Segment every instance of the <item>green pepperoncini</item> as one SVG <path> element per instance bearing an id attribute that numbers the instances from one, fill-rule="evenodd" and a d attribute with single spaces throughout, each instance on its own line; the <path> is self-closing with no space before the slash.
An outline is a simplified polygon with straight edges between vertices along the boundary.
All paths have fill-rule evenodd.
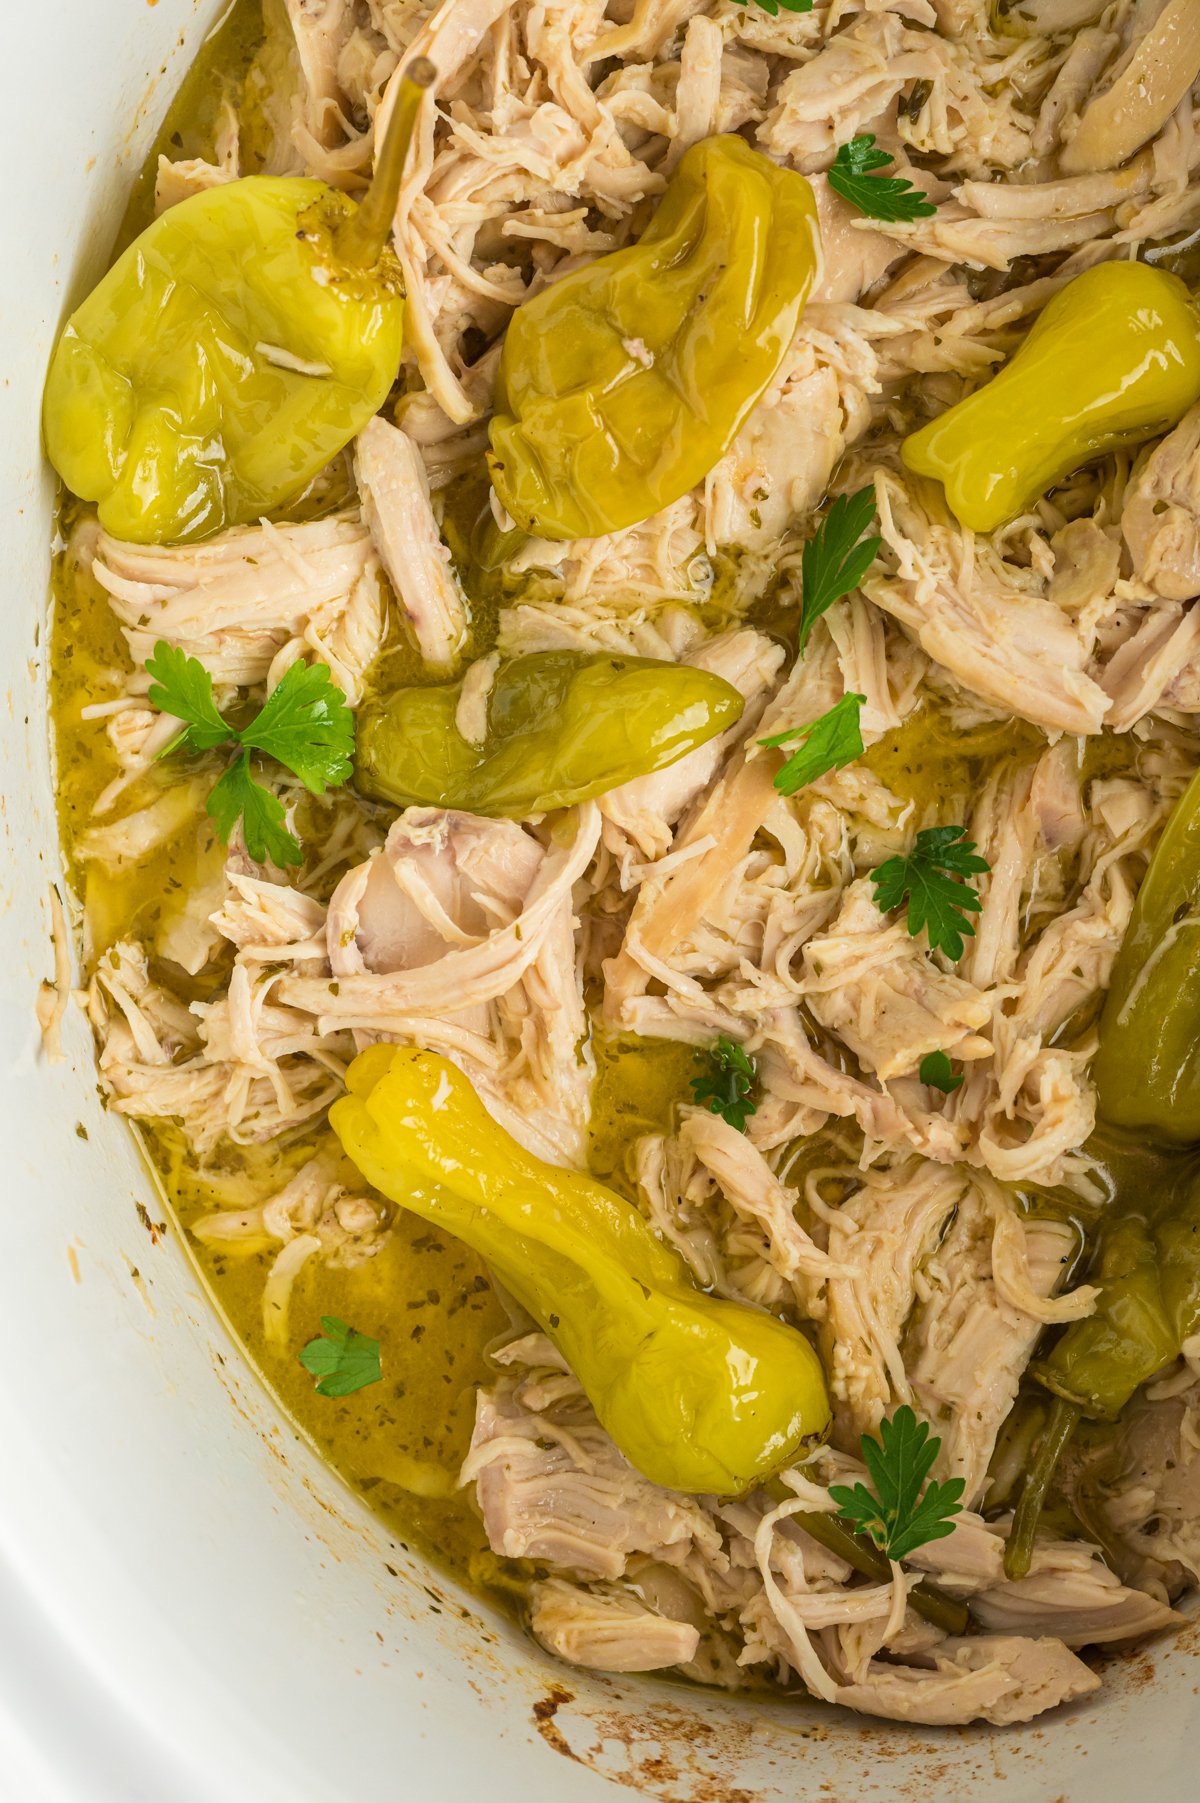
<path id="1" fill-rule="evenodd" d="M 67 322 L 51 362 L 42 410 L 49 459 L 73 493 L 97 504 L 100 521 L 114 535 L 139 543 L 188 542 L 272 512 L 302 489 L 378 411 L 395 379 L 402 351 L 404 296 L 399 264 L 387 245 L 408 146 L 423 95 L 436 76 L 428 59 L 416 58 L 405 71 L 370 191 L 360 206 L 318 180 L 254 176 L 220 185 L 168 209 L 139 236 Z"/>
<path id="2" fill-rule="evenodd" d="M 400 689 L 366 706 L 358 723 L 356 779 L 361 790 L 402 807 L 415 804 L 462 809 L 482 815 L 522 819 L 593 798 L 629 780 L 662 769 L 736 723 L 745 706 L 738 689 L 714 673 L 686 665 L 633 657 L 553 651 L 523 655 L 500 666 L 487 699 L 483 734 L 478 743 L 468 742 L 457 729 L 463 682 Z"/>
<path id="3" fill-rule="evenodd" d="M 668 505 L 701 481 L 727 449 L 746 416 L 780 370 L 820 264 L 820 242 L 813 191 L 804 176 L 781 168 L 731 134 L 706 139 L 686 151 L 642 239 L 565 276 L 519 307 L 509 325 L 499 368 L 490 462 L 496 493 L 522 530 L 555 540 L 598 536 L 632 525 Z"/>

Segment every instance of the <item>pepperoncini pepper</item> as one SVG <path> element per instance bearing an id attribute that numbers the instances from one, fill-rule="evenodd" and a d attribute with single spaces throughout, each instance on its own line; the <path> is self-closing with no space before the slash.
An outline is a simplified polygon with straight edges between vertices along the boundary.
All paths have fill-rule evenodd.
<path id="1" fill-rule="evenodd" d="M 1099 1290 L 1094 1313 L 1069 1325 L 1029 1372 L 1055 1399 L 1020 1498 L 1006 1556 L 1007 1575 L 1018 1578 L 1028 1570 L 1037 1523 L 1054 1470 L 1081 1417 L 1113 1422 L 1137 1391 L 1179 1357 L 1184 1342 L 1200 1331 L 1200 1170 L 1194 1157 L 1176 1160 L 1148 1181 L 1137 1169 L 1119 1186 L 1101 1222 L 1089 1277 Z"/>
<path id="2" fill-rule="evenodd" d="M 360 207 L 320 181 L 249 176 L 191 197 L 164 213 L 140 235 L 68 321 L 54 353 L 43 399 L 43 427 L 49 458 L 73 493 L 95 503 L 107 531 L 138 543 L 189 541 L 269 513 L 304 487 L 380 408 L 397 374 L 402 346 L 404 299 L 399 264 L 386 246 L 417 107 L 435 72 L 426 59 L 416 59 L 406 74 L 370 192 Z"/>
<path id="3" fill-rule="evenodd" d="M 1100 1028 L 1100 1043 L 1092 1068 L 1101 1117 L 1122 1128 L 1145 1129 L 1170 1142 L 1200 1142 L 1200 882 L 1200 779 L 1197 775 L 1175 805 L 1155 849 L 1116 960 Z"/>
<path id="4" fill-rule="evenodd" d="M 499 368 L 490 460 L 494 487 L 507 510 L 525 531 L 556 540 L 598 536 L 632 525 L 673 502 L 702 480 L 727 449 L 750 409 L 777 375 L 819 267 L 820 246 L 814 197 L 805 177 L 779 167 L 735 136 L 717 136 L 687 150 L 640 241 L 567 275 L 518 308 L 509 325 Z"/>
<path id="5" fill-rule="evenodd" d="M 905 440 L 901 457 L 911 471 L 943 482 L 950 510 L 963 525 L 982 534 L 995 530 L 1077 468 L 1099 455 L 1145 442 L 1173 427 L 1200 398 L 1200 318 L 1183 283 L 1169 272 L 1133 262 L 1109 262 L 1078 275 L 1051 300 L 1008 365 L 988 383 Z"/>
<path id="6" fill-rule="evenodd" d="M 793 1457 L 806 1440 L 826 1433 L 830 1411 L 818 1357 L 802 1335 L 766 1313 L 707 1295 L 695 1287 L 679 1254 L 660 1241 L 634 1207 L 589 1177 L 549 1166 L 526 1151 L 490 1118 L 466 1078 L 444 1057 L 414 1048 L 379 1044 L 359 1056 L 348 1071 L 348 1095 L 334 1104 L 329 1118 L 344 1148 L 369 1182 L 394 1201 L 475 1248 L 564 1354 L 612 1439 L 650 1481 L 687 1493 L 742 1494 Z"/>
<path id="7" fill-rule="evenodd" d="M 737 722 L 745 705 L 739 691 L 716 674 L 688 666 L 631 657 L 546 651 L 516 658 L 499 669 L 486 701 L 486 730 L 479 745 L 464 739 L 456 727 L 463 683 L 402 689 L 362 710 L 358 721 L 356 781 L 363 791 L 399 805 L 420 804 L 463 809 L 482 815 L 522 818 L 587 800 L 630 779 L 665 767 Z"/>

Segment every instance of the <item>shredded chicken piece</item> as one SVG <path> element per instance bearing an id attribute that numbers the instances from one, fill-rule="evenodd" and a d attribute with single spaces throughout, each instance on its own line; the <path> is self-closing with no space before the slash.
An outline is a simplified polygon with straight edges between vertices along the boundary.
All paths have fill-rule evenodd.
<path id="1" fill-rule="evenodd" d="M 367 529 L 360 518 L 341 515 L 308 524 L 235 528 L 193 546 L 163 547 L 127 544 L 100 533 L 94 570 L 122 627 L 135 667 L 143 664 L 161 638 L 198 659 L 217 682 L 249 687 L 269 680 L 273 665 L 291 649 L 324 662 L 353 705 L 360 700 L 364 676 L 382 641 L 384 623 L 377 564 Z"/>
<path id="2" fill-rule="evenodd" d="M 425 662 L 435 667 L 449 668 L 463 647 L 467 628 L 465 602 L 446 547 L 442 542 L 432 513 L 429 484 L 418 446 L 402 431 L 376 416 L 360 433 L 356 442 L 355 469 L 365 520 Z"/>
<path id="3" fill-rule="evenodd" d="M 1005 564 L 991 544 L 951 522 L 944 523 L 925 511 L 911 487 L 882 472 L 876 482 L 881 532 L 895 572 L 867 578 L 863 591 L 915 635 L 923 650 L 971 693 L 993 705 L 1050 729 L 1084 734 L 1099 732 L 1108 704 L 1104 692 L 1086 671 L 1090 647 L 1058 609 L 1036 592 L 1026 573 Z"/>
<path id="4" fill-rule="evenodd" d="M 668 1562 L 678 1562 L 696 1542 L 715 1550 L 720 1544 L 717 1528 L 697 1502 L 652 1487 L 630 1467 L 596 1423 L 573 1383 L 556 1406 L 535 1411 L 523 1406 L 524 1382 L 505 1380 L 490 1392 L 480 1392 L 471 1447 L 463 1467 L 462 1481 L 474 1483 L 491 1549 L 504 1557 L 542 1560 L 568 1573 L 611 1579 L 622 1577 L 632 1553 L 649 1553 Z"/>
<path id="5" fill-rule="evenodd" d="M 500 1124 L 537 1154 L 559 1164 L 583 1164 L 593 1061 L 585 1052 L 586 1022 L 574 950 L 573 888 L 596 851 L 600 816 L 590 803 L 576 813 L 572 838 L 543 846 L 520 826 L 441 810 L 411 808 L 395 822 L 383 851 L 349 872 L 331 898 L 326 924 L 327 975 L 289 974 L 280 981 L 280 999 L 311 1017 L 319 1034 L 353 1031 L 360 1045 L 375 1037 L 396 1037 L 443 1051 L 461 1065 Z"/>
<path id="6" fill-rule="evenodd" d="M 891 1720 L 917 1722 L 932 1726 L 950 1726 L 978 1720 L 1004 1725 L 1031 1720 L 1049 1709 L 1099 1690 L 1101 1679 L 1056 1639 L 981 1635 L 966 1639 L 940 1642 L 925 1665 L 906 1666 L 871 1660 L 865 1681 L 840 1687 L 835 1699 L 843 1705 Z"/>
<path id="7" fill-rule="evenodd" d="M 531 1599 L 530 1625 L 534 1634 L 549 1650 L 570 1663 L 605 1671 L 636 1672 L 686 1665 L 695 1657 L 701 1637 L 695 1625 L 673 1621 L 652 1611 L 630 1592 L 596 1586 L 586 1590 L 558 1578 L 534 1584 Z"/>
<path id="8" fill-rule="evenodd" d="M 903 921 L 887 922 L 873 900 L 870 883 L 862 879 L 845 892 L 840 913 L 825 933 L 809 940 L 803 952 L 806 974 L 802 990 L 815 1017 L 855 1052 L 864 1068 L 876 1072 L 881 1081 L 914 1071 L 926 1054 L 942 1050 L 960 1061 L 990 1057 L 992 1046 L 979 1032 L 990 1020 L 993 1005 L 977 989 L 957 976 L 943 971 L 910 935 Z"/>
<path id="9" fill-rule="evenodd" d="M 1127 492 L 1121 518 L 1121 530 L 1131 554 L 1135 576 L 1157 594 L 1174 601 L 1188 601 L 1200 594 L 1200 407 L 1194 407 L 1179 425 L 1152 449 L 1141 464 Z"/>
<path id="10" fill-rule="evenodd" d="M 905 1339 L 905 1372 L 920 1413 L 928 1417 L 941 1441 L 935 1473 L 965 1480 L 964 1506 L 973 1507 L 982 1495 L 997 1434 L 1016 1397 L 1019 1381 L 1046 1317 L 1039 1303 L 1057 1290 L 1076 1247 L 1073 1227 L 1052 1219 L 1019 1221 L 1013 1203 L 991 1184 L 986 1194 L 977 1185 L 969 1188 L 942 1243 L 922 1271 L 922 1303 Z M 1018 1243 L 1017 1266 L 1013 1269 L 1013 1241 Z"/>
<path id="11" fill-rule="evenodd" d="M 737 726 L 653 775 L 634 779 L 604 794 L 599 803 L 603 819 L 630 841 L 643 860 L 652 861 L 669 850 L 675 825 L 691 803 L 707 788 L 724 757 L 745 729 Z M 685 654 L 683 661 L 722 677 L 737 688 L 749 705 L 750 717 L 755 717 L 773 686 L 784 657 L 780 648 L 755 631 L 744 630 L 719 635 Z"/>
<path id="12" fill-rule="evenodd" d="M 637 1057 L 636 1036 L 706 1049 L 726 1034 L 754 1060 L 754 1106 L 744 1128 L 674 1096 L 670 1121 L 648 1111 L 615 1176 L 708 1292 L 791 1321 L 818 1341 L 834 1409 L 831 1439 L 765 1491 L 725 1500 L 657 1490 L 623 1459 L 550 1337 L 513 1315 L 463 1468 L 496 1556 L 525 1562 L 532 1631 L 559 1658 L 600 1671 L 676 1670 L 708 1684 L 778 1681 L 881 1718 L 942 1726 L 1027 1721 L 1098 1686 L 1073 1649 L 1127 1641 L 1174 1625 L 1176 1598 L 1200 1583 L 1200 1342 L 1109 1428 L 1091 1427 L 1063 1462 L 1062 1485 L 1092 1540 L 1039 1533 L 1025 1579 L 1003 1575 L 1008 1520 L 983 1501 L 996 1441 L 1042 1332 L 1088 1314 L 1096 1291 L 1064 1282 L 1080 1247 L 1068 1221 L 1025 1212 L 1013 1189 L 1061 1187 L 1096 1202 L 1091 1061 L 1110 975 L 1159 831 L 1200 757 L 1200 408 L 1142 450 L 1096 458 L 990 536 L 966 531 L 899 459 L 901 439 L 991 377 L 1075 274 L 1200 229 L 1200 32 L 1191 0 L 1016 0 L 1001 19 L 985 0 L 843 0 L 802 13 L 704 0 L 271 0 L 243 114 L 223 106 L 207 157 L 159 160 L 158 211 L 258 167 L 364 192 L 411 56 L 431 57 L 439 85 L 421 104 L 392 234 L 406 285 L 406 348 L 387 407 L 298 499 L 307 524 L 264 521 L 184 547 L 126 545 L 81 510 L 63 560 L 82 605 L 112 609 L 124 646 L 64 672 L 63 716 L 90 735 L 96 778 L 70 853 L 87 878 L 82 966 L 104 1090 L 115 1111 L 170 1124 L 220 1203 L 192 1225 L 224 1254 L 264 1254 L 263 1328 L 285 1345 L 290 1306 L 326 1265 L 355 1275 L 388 1243 L 390 1213 L 340 1161 L 324 1118 L 357 1051 L 379 1039 L 434 1048 L 457 1062 L 498 1124 L 547 1162 L 586 1170 L 606 1106 L 592 1046 Z M 509 319 L 525 298 L 638 239 L 689 146 L 728 131 L 812 180 L 823 266 L 775 377 L 695 489 L 618 533 L 566 543 L 522 535 L 480 483 Z M 211 773 L 160 759 L 181 724 L 150 706 L 144 661 L 160 638 L 200 659 L 234 718 L 300 658 L 318 658 L 357 708 L 387 634 L 391 593 L 431 680 L 465 664 L 457 728 L 480 743 L 499 660 L 545 649 L 680 661 L 723 675 L 745 698 L 741 721 L 716 740 L 579 808 L 518 822 L 429 807 L 385 811 L 345 790 L 321 803 L 267 774 L 307 855 L 286 874 L 217 843 L 204 811 Z M 937 1475 L 963 1477 L 968 1508 L 880 1582 L 865 1580 L 798 1525 L 864 1474 L 860 1438 L 905 1403 L 939 1436 Z M 972 937 L 955 963 L 877 907 L 871 873 L 927 825 L 962 824 L 986 861 Z M 875 489 L 880 550 L 859 584 L 806 626 L 805 551 L 830 494 Z M 864 755 L 784 796 L 768 737 L 809 727 L 848 694 L 860 695 Z M 912 221 L 868 217 L 830 185 L 838 147 L 869 133 L 936 210 Z M 53 1057 L 71 975 L 64 914 L 53 895 L 54 972 L 37 1010 Z M 972 1632 L 948 1637 L 908 1606 L 922 1574 L 972 1606 Z M 121 919 L 126 896 L 170 870 L 147 924 Z M 401 1453 L 394 1471 L 443 1496 L 451 1475 Z M 933 1052 L 952 1060 L 953 1089 L 920 1080 Z"/>
<path id="13" fill-rule="evenodd" d="M 262 1306 L 265 1337 L 279 1348 L 285 1345 L 291 1292 L 304 1265 L 313 1257 L 333 1267 L 353 1269 L 378 1253 L 386 1242 L 386 1210 L 375 1198 L 350 1192 L 333 1177 L 324 1158 L 310 1159 L 282 1189 L 254 1207 L 225 1209 L 203 1216 L 192 1224 L 191 1231 L 201 1243 L 232 1254 L 249 1255 L 281 1244 L 264 1287 Z"/>
<path id="14" fill-rule="evenodd" d="M 852 1269 L 852 1275 L 830 1279 L 827 1290 L 827 1309 L 822 1331 L 822 1348 L 837 1409 L 839 1444 L 848 1449 L 856 1447 L 862 1432 L 874 1432 L 892 1400 L 911 1405 L 913 1398 L 901 1350 L 902 1333 L 916 1302 L 919 1276 L 965 1191 L 967 1182 L 961 1171 L 922 1161 L 864 1175 L 860 1188 L 839 1207 L 829 1223 L 829 1255 Z"/>

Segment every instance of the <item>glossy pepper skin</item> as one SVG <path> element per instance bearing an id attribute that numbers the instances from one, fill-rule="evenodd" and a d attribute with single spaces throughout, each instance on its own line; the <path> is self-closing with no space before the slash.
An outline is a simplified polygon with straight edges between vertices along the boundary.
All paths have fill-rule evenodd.
<path id="1" fill-rule="evenodd" d="M 509 326 L 499 368 L 490 462 L 494 486 L 504 505 L 523 531 L 556 540 L 598 536 L 632 525 L 673 502 L 698 483 L 725 452 L 748 413 L 778 372 L 819 267 L 820 245 L 813 191 L 803 176 L 780 168 L 734 135 L 706 139 L 685 152 L 642 239 L 555 282 L 518 308 Z"/>
<path id="2" fill-rule="evenodd" d="M 398 265 L 388 257 L 376 272 L 347 268 L 338 261 L 333 227 L 353 212 L 353 203 L 315 180 L 249 177 L 189 198 L 160 216 L 131 246 L 67 323 L 52 360 L 44 399 L 44 436 L 51 461 L 73 493 L 97 504 L 101 523 L 114 535 L 140 543 L 186 542 L 270 513 L 308 483 L 380 408 L 397 373 L 402 348 L 403 298 Z"/>
<path id="3" fill-rule="evenodd" d="M 1119 1212 L 1103 1223 L 1090 1277 L 1101 1291 L 1093 1314 L 1069 1326 L 1048 1353 L 1031 1366 L 1033 1375 L 1047 1388 L 1091 1418 L 1114 1421 L 1138 1389 L 1179 1357 L 1183 1342 L 1200 1330 L 1200 1174 L 1191 1160 L 1189 1175 L 1141 1209 Z"/>
<path id="4" fill-rule="evenodd" d="M 362 710 L 358 719 L 356 781 L 362 791 L 400 806 L 423 804 L 518 819 L 579 803 L 635 777 L 660 770 L 737 722 L 745 703 L 736 688 L 711 672 L 656 660 L 550 651 L 518 657 L 500 668 L 488 699 L 486 737 L 475 747 L 460 735 L 455 724 L 462 683 L 402 689 Z"/>
<path id="5" fill-rule="evenodd" d="M 369 191 L 359 206 L 323 183 L 306 179 L 251 177 L 218 186 L 172 207 L 141 234 L 67 323 L 51 361 L 43 403 L 43 430 L 49 458 L 74 494 L 96 503 L 100 521 L 114 535 L 140 543 L 187 542 L 268 514 L 301 491 L 380 408 L 397 373 L 402 347 L 404 300 L 399 265 L 388 246 L 407 153 L 422 99 L 438 74 L 428 58 L 415 57 L 397 74 L 376 122 L 380 145 Z"/>
<path id="6" fill-rule="evenodd" d="M 982 534 L 997 529 L 1071 473 L 1101 454 L 1142 443 L 1172 428 L 1200 397 L 1200 318 L 1182 281 L 1168 272 L 1138 263 L 1113 261 L 1074 277 L 1046 307 L 1011 361 L 994 379 L 905 440 L 901 457 L 911 471 L 943 482 L 950 510 L 963 525 Z"/>
<path id="7" fill-rule="evenodd" d="M 1100 1026 L 1100 1044 L 1092 1067 L 1101 1117 L 1123 1128 L 1148 1130 L 1156 1137 L 1176 1143 L 1200 1141 L 1200 884 L 1200 778 L 1196 776 L 1175 806 L 1155 849 L 1118 954 Z"/>
<path id="8" fill-rule="evenodd" d="M 658 1239 L 634 1207 L 589 1177 L 549 1166 L 524 1150 L 490 1118 L 466 1078 L 442 1056 L 413 1048 L 379 1044 L 358 1057 L 348 1071 L 348 1094 L 333 1105 L 330 1120 L 349 1157 L 379 1191 L 473 1247 L 566 1356 L 605 1428 L 626 1457 L 653 1483 L 689 1493 L 741 1494 L 794 1457 L 806 1440 L 826 1433 L 831 1415 L 819 1362 L 804 1336 L 769 1315 L 696 1290 L 680 1257 Z"/>

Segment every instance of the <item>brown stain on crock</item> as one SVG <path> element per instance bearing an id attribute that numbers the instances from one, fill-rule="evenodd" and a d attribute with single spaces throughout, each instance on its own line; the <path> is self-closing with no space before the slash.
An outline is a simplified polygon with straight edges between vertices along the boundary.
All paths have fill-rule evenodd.
<path id="1" fill-rule="evenodd" d="M 545 1696 L 534 1701 L 532 1708 L 533 1719 L 539 1735 L 553 1750 L 578 1763 L 583 1763 L 555 1724 L 554 1718 L 560 1708 L 574 1700 L 573 1694 L 562 1687 L 556 1685 L 551 1687 Z"/>

